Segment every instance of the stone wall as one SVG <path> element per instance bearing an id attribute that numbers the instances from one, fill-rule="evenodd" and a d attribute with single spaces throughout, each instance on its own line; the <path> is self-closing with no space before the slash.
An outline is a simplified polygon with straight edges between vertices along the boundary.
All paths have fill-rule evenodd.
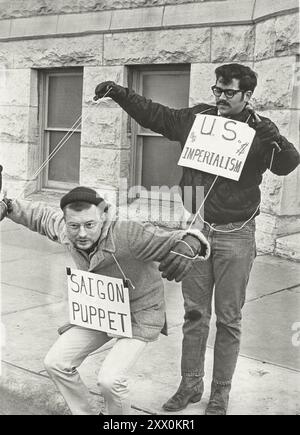
<path id="1" fill-rule="evenodd" d="M 100 188 L 112 196 L 117 192 L 120 178 L 130 176 L 131 143 L 127 128 L 127 116 L 112 100 L 98 107 L 92 100 L 95 83 L 108 79 L 127 85 L 127 65 L 146 64 L 168 64 L 191 63 L 190 106 L 202 101 L 213 102 L 210 88 L 216 67 L 225 62 L 242 62 L 252 67 L 259 74 L 259 85 L 254 96 L 254 103 L 259 113 L 272 119 L 292 142 L 299 146 L 299 44 L 298 13 L 295 9 L 296 1 L 228 0 L 228 5 L 235 6 L 236 22 L 231 24 L 232 16 L 225 7 L 220 18 L 220 2 L 209 2 L 210 7 L 204 10 L 205 2 L 191 2 L 183 8 L 178 2 L 164 14 L 160 8 L 149 8 L 150 13 L 137 9 L 136 22 L 143 16 L 143 26 L 130 27 L 130 33 L 124 28 L 118 30 L 117 26 L 125 25 L 131 15 L 127 12 L 117 24 L 110 18 L 109 25 L 101 19 L 101 31 L 93 32 L 90 22 L 93 17 L 100 19 L 99 11 L 92 14 L 66 14 L 65 32 L 73 22 L 73 29 L 81 22 L 80 35 L 75 35 L 72 29 L 68 37 L 58 30 L 57 21 L 53 23 L 55 36 L 43 34 L 43 38 L 38 38 L 38 31 L 49 31 L 46 25 L 34 27 L 34 21 L 12 20 L 9 25 L 10 29 L 18 29 L 18 33 L 12 34 L 6 33 L 2 24 L 8 20 L 0 21 L 0 160 L 5 168 L 5 182 L 12 193 L 20 191 L 26 179 L 32 175 L 42 160 L 39 138 L 40 121 L 38 111 L 38 68 L 84 66 L 83 119 L 81 157 L 81 183 Z M 286 177 L 277 177 L 267 172 L 263 185 L 262 213 L 258 220 L 258 248 L 266 252 L 274 252 L 275 241 L 278 236 L 300 232 L 300 170 Z M 73 7 L 87 7 L 97 4 L 103 6 L 109 2 L 78 1 L 72 3 Z M 168 2 L 132 1 L 129 6 L 158 6 Z M 66 1 L 40 2 L 62 7 L 72 2 Z M 25 2 L 31 6 L 24 10 L 33 11 L 37 1 Z M 27 190 L 31 191 L 39 187 L 37 183 L 32 183 Z M 126 2 L 113 2 L 114 7 L 123 7 Z M 55 9 L 54 13 L 75 11 Z M 33 38 L 27 33 L 34 28 Z M 0 0 L 0 11 L 5 3 Z M 209 12 L 196 15 L 195 11 Z M 157 17 L 157 23 L 148 17 Z M 212 24 L 215 15 L 217 24 Z"/>
<path id="2" fill-rule="evenodd" d="M 106 10 L 130 8 L 149 7 L 167 5 L 175 5 L 189 3 L 196 3 L 213 1 L 215 0 L 0 0 L 0 19 L 5 18 L 14 18 L 54 14 L 62 14 L 86 12 L 92 12 Z M 217 0 L 220 1 L 227 1 L 225 0 Z"/>

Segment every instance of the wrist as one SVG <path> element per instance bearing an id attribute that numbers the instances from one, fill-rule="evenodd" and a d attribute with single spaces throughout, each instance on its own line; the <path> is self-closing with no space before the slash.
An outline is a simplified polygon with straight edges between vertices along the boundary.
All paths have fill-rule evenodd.
<path id="1" fill-rule="evenodd" d="M 7 214 L 11 213 L 13 210 L 13 201 L 10 199 L 5 197 L 5 198 L 2 199 L 2 203 L 4 203 L 7 210 Z"/>

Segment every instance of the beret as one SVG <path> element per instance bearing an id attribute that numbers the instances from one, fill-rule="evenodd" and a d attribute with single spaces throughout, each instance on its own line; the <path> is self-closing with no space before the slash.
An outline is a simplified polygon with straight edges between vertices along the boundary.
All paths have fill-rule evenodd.
<path id="1" fill-rule="evenodd" d="M 96 206 L 100 204 L 104 199 L 94 190 L 83 186 L 80 186 L 73 189 L 61 198 L 60 205 L 60 206 L 62 210 L 69 204 L 76 202 L 87 202 L 96 205 Z"/>

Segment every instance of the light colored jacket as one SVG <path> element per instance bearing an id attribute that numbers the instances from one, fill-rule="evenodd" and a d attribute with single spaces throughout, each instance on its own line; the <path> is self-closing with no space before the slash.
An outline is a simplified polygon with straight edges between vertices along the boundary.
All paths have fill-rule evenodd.
<path id="1" fill-rule="evenodd" d="M 109 206 L 107 217 L 103 227 L 97 248 L 90 256 L 86 253 L 75 248 L 66 235 L 66 228 L 62 212 L 43 203 L 16 200 L 13 204 L 13 210 L 8 216 L 11 220 L 45 236 L 55 242 L 65 245 L 72 256 L 78 269 L 117 278 L 123 278 L 122 274 L 113 257 L 114 255 L 125 274 L 130 280 L 136 289 L 129 287 L 130 303 L 132 318 L 133 337 L 148 341 L 157 339 L 165 323 L 165 313 L 164 290 L 163 282 L 156 262 L 161 261 L 169 252 L 178 240 L 182 239 L 187 231 L 181 230 L 169 232 L 149 223 L 145 223 L 135 220 L 125 220 L 116 217 L 114 206 Z"/>

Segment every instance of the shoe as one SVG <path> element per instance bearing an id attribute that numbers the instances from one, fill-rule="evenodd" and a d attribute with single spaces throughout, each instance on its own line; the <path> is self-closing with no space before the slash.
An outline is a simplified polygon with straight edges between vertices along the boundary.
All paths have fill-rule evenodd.
<path id="1" fill-rule="evenodd" d="M 186 408 L 189 403 L 196 403 L 200 401 L 202 397 L 204 389 L 204 384 L 202 378 L 196 378 L 196 383 L 194 376 L 190 379 L 183 377 L 180 385 L 176 393 L 162 406 L 165 411 L 172 412 L 180 411 Z"/>
<path id="2" fill-rule="evenodd" d="M 212 384 L 211 394 L 209 402 L 205 412 L 205 415 L 227 415 L 227 411 L 229 400 L 229 395 L 231 387 L 230 385 L 224 385 L 226 386 L 220 385 Z"/>

